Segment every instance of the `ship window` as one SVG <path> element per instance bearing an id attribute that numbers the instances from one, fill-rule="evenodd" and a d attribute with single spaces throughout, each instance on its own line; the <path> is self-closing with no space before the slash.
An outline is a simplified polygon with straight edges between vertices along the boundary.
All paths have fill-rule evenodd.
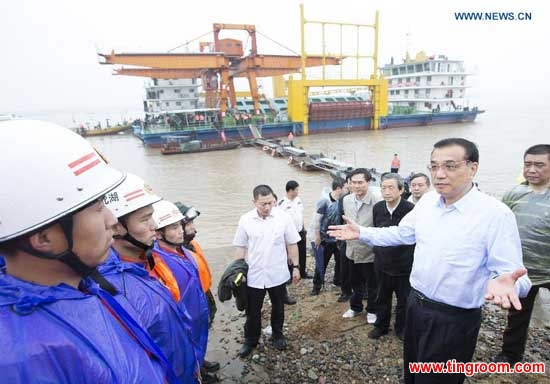
<path id="1" fill-rule="evenodd" d="M 179 93 L 182 91 L 179 89 L 174 89 L 174 93 Z"/>
<path id="2" fill-rule="evenodd" d="M 429 63 L 425 63 L 424 65 L 424 69 L 425 71 L 429 71 L 430 70 L 430 66 Z"/>
<path id="3" fill-rule="evenodd" d="M 432 80 L 432 76 L 427 76 L 427 81 L 431 81 Z"/>
<path id="4" fill-rule="evenodd" d="M 244 104 L 249 105 L 254 105 L 253 101 L 248 100 L 244 102 L 246 103 Z"/>
<path id="5" fill-rule="evenodd" d="M 401 84 L 402 82 L 402 78 L 400 78 L 397 80 L 398 84 Z"/>
<path id="6" fill-rule="evenodd" d="M 400 93 L 399 89 L 398 91 L 397 89 L 395 92 L 396 95 L 399 95 Z"/>
<path id="7" fill-rule="evenodd" d="M 176 106 L 181 106 L 181 102 L 179 101 L 177 101 L 176 104 Z"/>
<path id="8" fill-rule="evenodd" d="M 415 97 L 416 96 L 420 95 L 419 94 L 419 90 L 418 89 L 414 90 Z"/>
<path id="9" fill-rule="evenodd" d="M 314 102 L 321 102 L 321 99 L 317 98 L 312 98 L 311 101 Z"/>
<path id="10" fill-rule="evenodd" d="M 407 95 L 409 94 L 409 90 L 405 90 L 404 92 L 406 96 Z"/>
<path id="11" fill-rule="evenodd" d="M 336 100 L 334 98 L 328 97 L 324 100 L 326 101 L 329 102 L 333 102 Z"/>
<path id="12" fill-rule="evenodd" d="M 351 101 L 356 101 L 359 99 L 355 97 L 347 97 L 346 100 Z"/>
<path id="13" fill-rule="evenodd" d="M 422 72 L 423 68 L 422 64 L 417 64 L 416 67 L 416 72 Z"/>
<path id="14" fill-rule="evenodd" d="M 392 75 L 398 75 L 398 69 L 396 68 L 395 67 L 392 71 Z"/>
<path id="15" fill-rule="evenodd" d="M 169 102 L 165 102 L 165 106 L 169 107 L 170 105 L 170 103 Z"/>
<path id="16" fill-rule="evenodd" d="M 336 101 L 346 101 L 346 98 L 344 97 L 335 97 Z"/>
<path id="17" fill-rule="evenodd" d="M 391 90 L 390 93 L 390 95 L 394 95 L 394 90 Z"/>
<path id="18" fill-rule="evenodd" d="M 420 83 L 421 79 L 420 77 L 416 77 L 416 82 L 419 83 Z"/>
<path id="19" fill-rule="evenodd" d="M 280 99 L 277 99 L 273 101 L 277 104 L 285 104 L 285 101 Z"/>
<path id="20" fill-rule="evenodd" d="M 160 95 L 161 94 L 164 93 L 164 90 L 160 89 L 162 90 L 159 90 Z"/>

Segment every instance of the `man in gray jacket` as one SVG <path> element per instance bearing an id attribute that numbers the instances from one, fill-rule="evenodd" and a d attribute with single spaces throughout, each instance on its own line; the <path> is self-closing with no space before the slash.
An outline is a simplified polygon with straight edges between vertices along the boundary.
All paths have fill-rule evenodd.
<path id="1" fill-rule="evenodd" d="M 367 288 L 367 322 L 373 324 L 376 320 L 376 279 L 374 267 L 374 253 L 371 247 L 357 240 L 348 240 L 346 250 L 346 257 L 351 260 L 350 267 L 350 276 L 352 288 L 352 295 L 350 299 L 350 309 L 343 314 L 343 318 L 350 318 L 360 315 L 364 308 L 362 301 L 365 293 L 365 284 Z M 371 179 L 371 173 L 365 168 L 356 168 L 350 175 L 352 189 L 352 193 L 344 197 L 343 204 L 345 216 L 366 227 L 373 226 L 373 207 L 380 199 L 372 194 L 369 190 L 369 182 Z"/>

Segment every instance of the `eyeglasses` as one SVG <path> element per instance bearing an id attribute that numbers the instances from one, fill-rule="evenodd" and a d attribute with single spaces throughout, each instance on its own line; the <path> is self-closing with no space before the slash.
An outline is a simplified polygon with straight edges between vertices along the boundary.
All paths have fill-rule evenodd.
<path id="1" fill-rule="evenodd" d="M 448 161 L 441 164 L 436 164 L 434 163 L 427 166 L 428 171 L 432 172 L 433 173 L 437 172 L 440 168 L 448 172 L 453 172 L 457 170 L 463 162 L 464 163 L 468 163 L 471 161 L 467 160 L 462 160 L 464 161 L 457 161 L 459 162 L 452 161 Z"/>

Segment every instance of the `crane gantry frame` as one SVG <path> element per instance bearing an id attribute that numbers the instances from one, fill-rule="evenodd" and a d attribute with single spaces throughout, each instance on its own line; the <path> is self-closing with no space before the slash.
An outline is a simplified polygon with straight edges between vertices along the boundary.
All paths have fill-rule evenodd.
<path id="1" fill-rule="evenodd" d="M 116 53 L 105 54 L 97 53 L 105 60 L 100 64 L 109 64 L 132 65 L 132 68 L 121 67 L 114 70 L 116 75 L 122 75 L 166 79 L 191 78 L 201 78 L 206 97 L 206 107 L 216 107 L 219 94 L 219 106 L 223 117 L 228 110 L 228 100 L 234 109 L 237 101 L 234 83 L 234 78 L 244 77 L 248 79 L 251 97 L 253 101 L 255 113 L 259 115 L 260 107 L 260 95 L 258 91 L 257 78 L 262 77 L 269 77 L 298 72 L 304 66 L 308 67 L 340 64 L 342 58 L 331 56 L 311 56 L 304 59 L 297 55 L 273 55 L 259 54 L 257 49 L 256 30 L 255 25 L 241 24 L 231 24 L 213 23 L 213 44 L 214 52 L 184 53 Z M 242 30 L 247 31 L 251 40 L 251 49 L 249 55 L 244 55 L 242 41 L 234 39 L 220 39 L 219 35 L 221 30 Z M 199 42 L 201 51 L 209 43 Z"/>

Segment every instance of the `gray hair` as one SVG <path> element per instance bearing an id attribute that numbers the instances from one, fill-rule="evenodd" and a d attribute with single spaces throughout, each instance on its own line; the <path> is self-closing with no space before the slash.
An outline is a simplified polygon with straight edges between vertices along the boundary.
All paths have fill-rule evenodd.
<path id="1" fill-rule="evenodd" d="M 398 174 L 396 173 L 392 173 L 388 172 L 381 175 L 381 179 L 380 183 L 381 185 L 383 181 L 388 180 L 396 180 L 398 188 L 400 190 L 404 188 L 404 181 L 402 177 Z"/>

